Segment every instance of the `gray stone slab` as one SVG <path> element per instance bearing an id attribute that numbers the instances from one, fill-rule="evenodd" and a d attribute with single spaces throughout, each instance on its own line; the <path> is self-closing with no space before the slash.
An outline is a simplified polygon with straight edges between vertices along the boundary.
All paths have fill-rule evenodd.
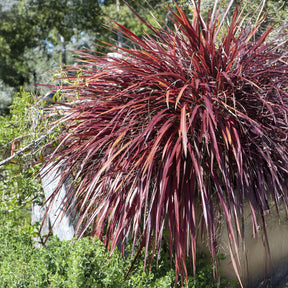
<path id="1" fill-rule="evenodd" d="M 75 231 L 71 217 L 63 212 L 63 199 L 65 202 L 65 196 L 67 192 L 66 190 L 66 186 L 63 184 L 52 204 L 49 210 L 49 216 L 50 222 L 53 227 L 53 235 L 58 237 L 61 240 L 70 240 L 74 237 Z M 41 179 L 46 201 L 51 196 L 58 186 L 59 182 L 61 178 L 61 169 L 57 166 L 52 164 L 46 167 L 41 173 Z"/>

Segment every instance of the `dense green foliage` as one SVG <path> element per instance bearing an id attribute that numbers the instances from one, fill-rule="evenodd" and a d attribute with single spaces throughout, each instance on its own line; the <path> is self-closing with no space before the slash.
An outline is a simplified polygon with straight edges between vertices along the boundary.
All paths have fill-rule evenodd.
<path id="1" fill-rule="evenodd" d="M 61 288 L 76 288 L 80 287 L 87 288 L 103 287 L 120 288 L 163 288 L 174 287 L 175 276 L 175 272 L 171 267 L 169 256 L 164 254 L 162 255 L 157 268 L 154 264 L 150 271 L 143 272 L 143 256 L 138 260 L 125 281 L 125 275 L 130 267 L 130 260 L 123 261 L 121 254 L 117 250 L 110 258 L 107 251 L 99 240 L 86 238 L 74 243 L 67 241 L 60 241 L 52 236 L 46 247 L 39 249 L 34 248 L 30 238 L 35 234 L 33 227 L 29 224 L 27 215 L 28 211 L 22 211 L 1 214 L 0 227 L 0 286 L 3 288 L 44 288 L 48 287 Z M 229 282 L 224 279 L 215 282 L 213 276 L 212 267 L 206 259 L 204 255 L 199 257 L 199 265 L 195 281 L 192 275 L 190 278 L 189 287 L 197 288 L 236 287 L 234 282 Z M 181 286 L 179 282 L 177 287 Z"/>
<path id="2" fill-rule="evenodd" d="M 81 47 L 80 35 L 84 35 L 85 32 L 90 31 L 91 38 L 96 42 L 100 32 L 103 31 L 100 6 L 97 1 L 82 1 L 78 0 L 70 1 L 57 1 L 18 0 L 10 9 L 0 10 L 1 21 L 0 26 L 0 78 L 5 84 L 16 88 L 31 83 L 35 84 L 44 79 L 41 74 L 46 73 L 51 69 L 55 69 L 60 64 L 66 63 L 66 53 L 65 49 L 67 44 L 78 42 Z M 62 58 L 60 62 L 56 59 L 60 56 Z M 44 67 L 39 72 L 39 65 Z M 57 66 L 53 68 L 56 62 Z"/>
<path id="3" fill-rule="evenodd" d="M 5 213 L 14 209 L 18 209 L 22 207 L 30 206 L 32 199 L 36 201 L 41 192 L 39 181 L 34 176 L 39 167 L 31 165 L 36 159 L 36 154 L 30 153 L 38 148 L 32 145 L 28 149 L 24 151 L 3 166 L 0 166 L 0 191 L 1 195 L 0 202 L 0 209 L 1 213 Z M 34 142 L 41 130 L 40 123 L 40 118 L 41 112 L 35 98 L 30 93 L 22 92 L 15 95 L 13 104 L 11 107 L 11 113 L 6 116 L 0 116 L 0 162 L 27 145 Z"/>

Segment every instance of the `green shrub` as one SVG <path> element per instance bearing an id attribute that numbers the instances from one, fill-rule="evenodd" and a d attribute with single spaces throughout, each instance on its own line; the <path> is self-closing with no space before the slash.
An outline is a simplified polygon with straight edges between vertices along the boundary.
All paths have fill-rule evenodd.
<path id="1" fill-rule="evenodd" d="M 90 288 L 88 287 L 139 288 L 152 287 L 159 288 L 174 287 L 175 281 L 175 271 L 170 262 L 169 255 L 162 253 L 157 268 L 154 262 L 150 271 L 147 269 L 143 272 L 143 257 L 139 257 L 136 262 L 126 280 L 124 280 L 126 274 L 131 264 L 130 260 L 123 261 L 121 253 L 116 250 L 109 259 L 107 250 L 100 241 L 94 238 L 91 239 L 87 237 L 73 243 L 69 241 L 62 241 L 52 236 L 45 247 L 38 249 L 34 248 L 31 237 L 35 233 L 33 229 L 34 227 L 29 224 L 29 218 L 26 210 L 15 210 L 8 215 L 4 214 L 0 221 L 0 288 L 44 288 L 49 287 L 62 288 Z M 189 276 L 189 287 L 198 288 L 205 287 L 209 288 L 218 287 L 234 287 L 232 283 L 226 283 L 224 278 L 218 284 L 213 277 L 212 265 L 208 262 L 204 255 L 199 255 L 198 264 L 199 264 L 195 281 L 192 275 Z M 177 287 L 181 287 L 179 281 Z"/>
<path id="2" fill-rule="evenodd" d="M 0 116 L 0 162 L 28 145 L 30 143 L 37 137 L 38 129 L 40 129 L 40 121 L 41 113 L 38 109 L 38 104 L 36 104 L 36 98 L 29 93 L 23 91 L 15 95 L 11 109 L 10 114 L 6 116 Z M 29 152 L 37 147 L 31 146 L 2 166 L 0 164 L 0 209 L 1 213 L 17 209 L 22 206 L 25 206 L 31 202 L 31 200 L 41 194 L 41 190 L 39 182 L 34 176 L 38 168 L 37 166 L 32 166 L 31 163 L 35 161 L 34 155 L 26 152 Z"/>

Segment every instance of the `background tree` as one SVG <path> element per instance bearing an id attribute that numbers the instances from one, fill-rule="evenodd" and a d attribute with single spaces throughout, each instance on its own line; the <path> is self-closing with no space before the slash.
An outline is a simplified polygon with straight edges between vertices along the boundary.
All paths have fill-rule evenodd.
<path id="1" fill-rule="evenodd" d="M 25 51 L 36 46 L 38 39 L 35 28 L 26 18 L 23 10 L 23 6 L 18 6 L 14 5 L 11 9 L 2 11 L 1 13 L 0 32 L 0 79 L 6 84 L 13 87 L 23 86 L 25 82 L 28 82 L 32 71 L 29 70 L 25 64 L 26 61 L 25 56 Z"/>
<path id="2" fill-rule="evenodd" d="M 66 45 L 70 42 L 77 42 L 83 34 L 88 31 L 92 36 L 93 34 L 95 43 L 99 37 L 100 33 L 103 29 L 102 27 L 101 10 L 98 2 L 91 0 L 86 1 L 82 0 L 76 0 L 72 1 L 64 0 L 65 1 L 54 0 L 50 1 L 30 0 L 27 5 L 33 17 L 29 17 L 30 22 L 39 28 L 45 38 L 45 41 L 53 45 L 57 45 L 60 41 L 62 48 L 62 63 L 66 65 L 66 51 L 65 53 Z"/>
<path id="3" fill-rule="evenodd" d="M 71 48 L 80 48 L 84 41 L 82 39 L 88 32 L 93 42 L 97 42 L 99 36 L 103 30 L 100 6 L 97 1 L 84 1 L 80 0 L 68 1 L 60 1 L 20 0 L 13 3 L 15 5 L 3 6 L 0 13 L 1 20 L 0 27 L 0 78 L 5 85 L 12 87 L 17 90 L 22 86 L 26 87 L 30 84 L 40 83 L 44 83 L 42 74 L 46 74 L 51 69 L 56 70 L 59 65 L 64 64 L 68 61 L 66 51 L 66 47 Z M 49 78 L 53 78 L 50 73 Z"/>
<path id="4" fill-rule="evenodd" d="M 166 7 L 169 6 L 174 9 L 173 3 L 176 2 L 181 5 L 182 4 L 184 8 L 187 6 L 188 0 L 180 0 L 176 1 L 172 0 L 141 0 L 137 1 L 133 0 L 124 1 L 135 10 L 139 16 L 140 16 L 146 21 L 156 26 L 155 17 L 158 21 L 167 23 L 170 21 L 168 16 Z M 126 27 L 134 33 L 139 37 L 143 37 L 144 32 L 148 32 L 147 27 L 139 22 L 137 17 L 128 7 L 122 0 L 117 1 L 115 0 L 104 0 L 102 3 L 102 9 L 105 16 L 109 19 L 115 20 L 118 23 Z M 113 39 L 118 41 L 119 36 L 114 34 L 109 34 L 109 41 Z M 121 40 L 124 44 L 128 42 L 124 36 Z M 110 21 L 106 21 L 107 26 L 111 26 Z M 117 9 L 117 3 L 118 3 L 121 8 Z"/>

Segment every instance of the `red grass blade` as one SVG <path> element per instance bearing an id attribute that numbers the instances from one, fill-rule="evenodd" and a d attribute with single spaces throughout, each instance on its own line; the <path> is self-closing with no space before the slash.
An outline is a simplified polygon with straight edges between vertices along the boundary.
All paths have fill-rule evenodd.
<path id="1" fill-rule="evenodd" d="M 265 226 L 265 211 L 269 210 L 273 201 L 278 212 L 282 201 L 288 213 L 288 97 L 288 64 L 286 38 L 267 42 L 272 27 L 261 34 L 260 27 L 242 27 L 242 12 L 233 14 L 230 27 L 223 27 L 233 0 L 221 15 L 215 3 L 211 18 L 205 23 L 200 14 L 200 7 L 194 1 L 194 18 L 192 22 L 177 4 L 177 12 L 169 9 L 175 28 L 175 32 L 167 27 L 153 27 L 138 16 L 139 20 L 149 28 L 152 35 L 140 38 L 126 28 L 112 21 L 131 42 L 131 48 L 108 45 L 111 51 L 120 53 L 122 58 L 90 55 L 80 51 L 80 76 L 75 75 L 77 68 L 72 66 L 68 80 L 73 84 L 63 87 L 62 91 L 71 101 L 61 115 L 53 112 L 50 118 L 61 117 L 61 132 L 50 147 L 53 152 L 46 157 L 47 165 L 62 163 L 62 184 L 69 178 L 73 179 L 65 200 L 65 209 L 79 212 L 77 229 L 80 238 L 91 230 L 91 235 L 102 239 L 111 252 L 127 237 L 133 238 L 133 252 L 137 248 L 136 259 L 145 245 L 145 265 L 150 249 L 159 256 L 164 229 L 169 231 L 170 254 L 175 264 L 177 282 L 179 273 L 187 278 L 186 257 L 191 255 L 195 273 L 197 246 L 196 241 L 197 227 L 201 226 L 200 235 L 205 228 L 213 262 L 218 257 L 215 210 L 220 212 L 227 227 L 232 263 L 239 281 L 238 266 L 239 262 L 238 239 L 242 240 L 243 204 L 250 206 L 253 229 L 256 234 L 260 215 L 261 225 Z M 59 190 L 59 186 L 48 201 L 50 208 Z"/>

